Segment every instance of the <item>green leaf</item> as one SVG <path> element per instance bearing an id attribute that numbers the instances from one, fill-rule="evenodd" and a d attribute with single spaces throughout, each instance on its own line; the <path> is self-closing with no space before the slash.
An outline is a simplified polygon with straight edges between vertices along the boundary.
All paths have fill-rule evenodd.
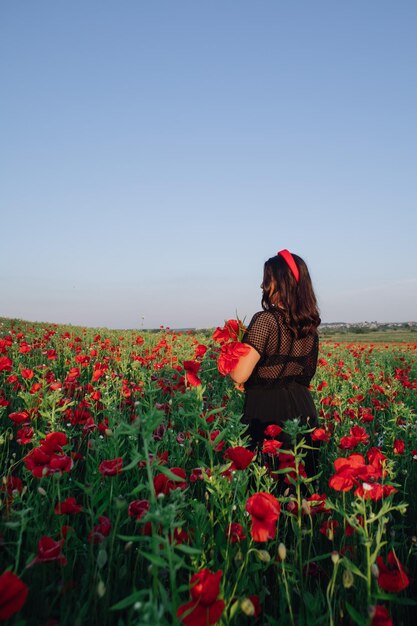
<path id="1" fill-rule="evenodd" d="M 331 552 L 325 554 L 319 555 L 305 561 L 306 564 L 313 563 L 323 560 L 330 559 L 331 557 Z"/>
<path id="2" fill-rule="evenodd" d="M 189 555 L 199 555 L 201 554 L 201 550 L 196 548 L 194 548 L 185 544 L 179 544 L 175 546 L 175 549 Z"/>
<path id="3" fill-rule="evenodd" d="M 226 430 L 223 430 L 216 436 L 215 440 L 211 442 L 214 449 L 226 436 Z"/>
<path id="4" fill-rule="evenodd" d="M 158 471 L 165 475 L 171 480 L 179 482 L 184 482 L 184 478 L 176 475 L 170 470 L 162 465 L 158 465 Z"/>
<path id="5" fill-rule="evenodd" d="M 137 591 L 128 596 L 111 607 L 110 606 L 110 610 L 122 610 L 132 605 L 136 602 L 141 600 L 143 597 L 143 590 L 139 591 Z"/>
<path id="6" fill-rule="evenodd" d="M 140 460 L 141 461 L 143 458 L 144 457 L 137 455 L 127 466 L 123 467 L 123 471 L 125 472 L 137 467 Z"/>
<path id="7" fill-rule="evenodd" d="M 4 522 L 3 524 L 5 528 L 14 529 L 16 529 L 20 527 L 21 525 L 21 521 L 16 521 L 14 522 L 10 521 L 8 522 Z"/>
<path id="8" fill-rule="evenodd" d="M 120 534 L 118 534 L 117 537 L 122 540 L 128 542 L 138 543 L 140 542 L 144 543 L 149 543 L 149 537 L 147 536 L 138 535 L 128 536 Z"/>
<path id="9" fill-rule="evenodd" d="M 344 556 L 342 560 L 342 562 L 346 569 L 350 570 L 351 571 L 356 575 L 364 579 L 364 580 L 368 580 L 367 579 L 366 575 L 362 573 L 358 567 L 345 556 Z"/>
<path id="10" fill-rule="evenodd" d="M 398 597 L 397 595 L 386 593 L 379 591 L 377 595 L 377 599 L 379 600 L 392 601 L 393 603 L 408 606 L 413 606 L 417 605 L 417 601 L 413 600 L 414 599 L 403 597 L 405 598 Z"/>
<path id="11" fill-rule="evenodd" d="M 219 413 L 224 412 L 225 408 L 223 407 L 218 407 L 220 408 L 216 408 L 212 409 L 205 414 L 205 417 L 211 416 Z"/>
<path id="12" fill-rule="evenodd" d="M 365 617 L 361 615 L 358 611 L 347 602 L 346 603 L 346 607 L 349 614 L 353 621 L 360 626 L 367 626 L 369 619 L 368 621 L 368 616 Z"/>
<path id="13" fill-rule="evenodd" d="M 100 570 L 101 569 L 106 565 L 108 559 L 107 552 L 104 548 L 101 548 L 98 553 L 97 560 L 97 564 Z"/>
<path id="14" fill-rule="evenodd" d="M 139 551 L 139 555 L 140 554 L 154 565 L 157 567 L 166 568 L 168 565 L 167 561 L 162 558 L 151 553 L 146 553 Z"/>

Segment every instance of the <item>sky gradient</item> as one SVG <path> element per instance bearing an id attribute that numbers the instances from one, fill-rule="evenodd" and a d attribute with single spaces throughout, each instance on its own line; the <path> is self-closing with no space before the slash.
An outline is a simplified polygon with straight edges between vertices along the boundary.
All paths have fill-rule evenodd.
<path id="1" fill-rule="evenodd" d="M 237 314 L 248 322 L 260 305 L 263 262 L 284 247 L 303 257 L 310 268 L 323 321 L 417 321 L 417 157 L 417 37 L 417 5 L 414 1 L 358 0 L 342 3 L 329 1 L 163 0 L 156 2 L 136 0 L 73 0 L 67 2 L 19 0 L 0 4 L 0 163 L 1 179 L 0 316 L 113 328 L 212 327 Z"/>

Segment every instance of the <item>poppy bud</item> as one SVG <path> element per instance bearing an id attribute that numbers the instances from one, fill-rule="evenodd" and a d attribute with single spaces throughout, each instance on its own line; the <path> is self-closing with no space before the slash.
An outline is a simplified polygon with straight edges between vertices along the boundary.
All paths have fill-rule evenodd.
<path id="1" fill-rule="evenodd" d="M 301 507 L 304 514 L 309 515 L 311 515 L 311 508 L 310 504 L 307 500 L 303 499 L 302 500 L 302 507 Z"/>
<path id="2" fill-rule="evenodd" d="M 234 558 L 235 562 L 241 562 L 243 560 L 243 556 L 241 551 L 239 550 L 236 554 Z"/>
<path id="3" fill-rule="evenodd" d="M 262 562 L 268 563 L 271 559 L 270 554 L 265 550 L 256 550 L 255 555 L 256 553 L 257 558 Z"/>
<path id="4" fill-rule="evenodd" d="M 343 583 L 344 588 L 348 589 L 349 588 L 354 584 L 354 576 L 351 570 L 345 570 L 342 577 Z"/>
<path id="5" fill-rule="evenodd" d="M 285 544 L 281 542 L 278 547 L 278 554 L 281 561 L 285 561 L 286 557 L 286 548 Z"/>
<path id="6" fill-rule="evenodd" d="M 251 600 L 248 598 L 243 598 L 240 604 L 240 607 L 243 613 L 247 616 L 254 616 L 255 612 L 255 607 Z"/>
<path id="7" fill-rule="evenodd" d="M 103 581 L 99 581 L 96 591 L 97 591 L 97 595 L 101 598 L 105 595 L 106 591 L 106 587 Z"/>
<path id="8" fill-rule="evenodd" d="M 331 559 L 334 565 L 335 565 L 339 562 L 340 558 L 340 556 L 338 552 L 336 551 L 332 551 L 331 555 Z"/>

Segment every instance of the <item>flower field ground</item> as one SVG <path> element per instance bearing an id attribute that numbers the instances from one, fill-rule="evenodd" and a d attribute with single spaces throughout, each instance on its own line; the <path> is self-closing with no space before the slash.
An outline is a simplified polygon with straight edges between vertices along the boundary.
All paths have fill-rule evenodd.
<path id="1" fill-rule="evenodd" d="M 339 343 L 329 339 L 321 341 L 319 363 L 311 388 L 320 416 L 319 426 L 311 434 L 320 458 L 317 476 L 305 476 L 307 428 L 293 421 L 283 425 L 293 444 L 289 450 L 280 447 L 278 430 L 270 429 L 263 450 L 251 451 L 241 418 L 244 397 L 225 374 L 225 347 L 234 342 L 233 326 L 227 324 L 213 333 L 178 333 L 162 327 L 159 332 L 120 332 L 3 320 L 0 325 L 0 621 L 17 626 L 115 626 L 302 625 L 412 626 L 417 616 L 417 345 L 412 343 Z"/>

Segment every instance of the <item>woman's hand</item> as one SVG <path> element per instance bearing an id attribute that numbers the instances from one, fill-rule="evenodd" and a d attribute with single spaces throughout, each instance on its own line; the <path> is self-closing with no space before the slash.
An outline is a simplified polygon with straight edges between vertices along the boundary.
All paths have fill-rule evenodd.
<path id="1" fill-rule="evenodd" d="M 236 390 L 244 393 L 245 389 L 244 383 L 239 383 L 235 382 L 234 385 Z"/>

